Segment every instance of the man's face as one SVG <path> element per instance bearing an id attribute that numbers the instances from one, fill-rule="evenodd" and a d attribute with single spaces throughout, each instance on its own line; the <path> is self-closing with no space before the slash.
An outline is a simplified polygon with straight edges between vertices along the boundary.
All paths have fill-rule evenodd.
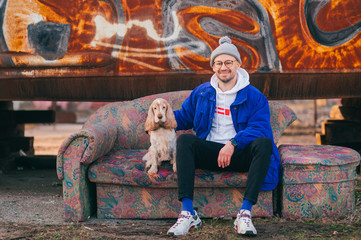
<path id="1" fill-rule="evenodd" d="M 213 66 L 213 70 L 218 78 L 218 79 L 224 83 L 228 83 L 229 82 L 236 77 L 237 71 L 240 67 L 240 63 L 236 60 L 236 58 L 230 55 L 224 54 L 222 54 L 217 56 L 214 60 Z"/>

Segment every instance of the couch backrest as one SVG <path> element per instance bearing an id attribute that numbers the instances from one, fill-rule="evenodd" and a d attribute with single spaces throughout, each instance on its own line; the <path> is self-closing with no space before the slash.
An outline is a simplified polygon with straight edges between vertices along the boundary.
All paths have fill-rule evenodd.
<path id="1" fill-rule="evenodd" d="M 270 113 L 270 118 L 271 126 L 273 133 L 274 142 L 277 144 L 279 140 L 279 139 L 284 131 L 290 124 L 296 120 L 296 116 L 292 109 L 285 105 L 281 103 L 273 101 L 269 101 Z"/>
<path id="2" fill-rule="evenodd" d="M 121 148 L 130 149 L 146 149 L 150 147 L 149 137 L 144 130 L 144 125 L 151 103 L 157 98 L 163 98 L 168 101 L 174 110 L 180 109 L 183 102 L 189 95 L 191 91 L 178 91 L 176 92 L 171 92 L 146 96 L 129 101 L 117 102 L 108 104 L 98 109 L 88 120 L 85 124 L 84 127 L 104 121 L 118 125 L 118 138 L 115 144 L 116 150 Z"/>
<path id="3" fill-rule="evenodd" d="M 150 147 L 149 137 L 144 130 L 144 125 L 148 112 L 149 107 L 153 100 L 160 97 L 166 99 L 170 104 L 174 110 L 180 109 L 183 102 L 189 95 L 191 91 L 178 91 L 152 95 L 132 100 L 133 101 L 116 102 L 105 105 L 96 111 L 85 124 L 83 127 L 105 121 L 111 124 L 116 124 L 118 129 L 118 138 L 115 144 L 115 151 L 122 148 L 129 149 L 146 149 Z M 295 113 L 290 108 L 283 104 L 271 101 L 269 102 L 271 115 L 271 126 L 273 130 L 274 140 L 277 143 L 282 133 L 296 118 Z"/>

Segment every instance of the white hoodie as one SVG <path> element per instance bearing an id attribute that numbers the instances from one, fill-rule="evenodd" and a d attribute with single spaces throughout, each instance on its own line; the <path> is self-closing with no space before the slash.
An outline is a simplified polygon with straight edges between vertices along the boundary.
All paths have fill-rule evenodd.
<path id="1" fill-rule="evenodd" d="M 232 138 L 237 134 L 234 127 L 230 110 L 230 106 L 235 100 L 237 94 L 240 90 L 249 85 L 249 75 L 244 69 L 240 68 L 237 72 L 237 81 L 235 86 L 230 90 L 223 92 L 218 86 L 218 79 L 215 73 L 213 76 L 212 75 L 210 82 L 212 86 L 216 89 L 216 108 L 210 132 L 207 137 L 206 140 L 212 141 L 225 144 Z"/>

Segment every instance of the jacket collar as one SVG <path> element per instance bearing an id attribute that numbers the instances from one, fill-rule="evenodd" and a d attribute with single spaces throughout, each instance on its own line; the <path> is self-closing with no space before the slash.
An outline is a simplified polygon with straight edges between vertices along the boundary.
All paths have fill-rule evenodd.
<path id="1" fill-rule="evenodd" d="M 248 90 L 250 85 L 248 85 L 248 86 L 242 89 L 238 92 L 235 100 L 233 104 L 231 105 L 239 105 L 246 101 L 247 99 L 248 94 Z"/>
<path id="2" fill-rule="evenodd" d="M 230 105 L 239 105 L 246 101 L 248 95 L 248 91 L 249 85 L 248 86 L 244 88 L 239 91 L 238 92 L 235 101 Z M 205 88 L 201 91 L 201 95 L 211 101 L 215 101 L 216 99 L 216 92 L 215 88 L 210 85 L 209 86 Z"/>

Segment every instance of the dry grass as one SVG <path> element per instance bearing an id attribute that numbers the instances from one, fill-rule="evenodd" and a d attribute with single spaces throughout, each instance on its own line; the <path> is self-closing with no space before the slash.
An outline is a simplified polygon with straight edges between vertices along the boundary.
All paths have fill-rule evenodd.
<path id="1" fill-rule="evenodd" d="M 232 227 L 234 220 L 220 219 L 204 219 L 202 227 L 184 236 L 176 237 L 165 235 L 168 229 L 174 222 L 174 220 L 123 220 L 113 221 L 111 225 L 105 221 L 78 223 L 80 224 L 54 225 L 46 225 L 24 224 L 6 223 L 0 224 L 0 239 L 60 239 L 64 240 L 115 239 L 180 239 L 184 240 L 195 239 L 225 239 L 227 240 L 243 238 L 237 235 Z M 337 219 L 322 218 L 302 220 L 291 220 L 277 217 L 269 218 L 256 218 L 252 220 L 258 231 L 257 239 L 361 239 L 361 190 L 356 192 L 356 211 L 348 217 Z"/>

